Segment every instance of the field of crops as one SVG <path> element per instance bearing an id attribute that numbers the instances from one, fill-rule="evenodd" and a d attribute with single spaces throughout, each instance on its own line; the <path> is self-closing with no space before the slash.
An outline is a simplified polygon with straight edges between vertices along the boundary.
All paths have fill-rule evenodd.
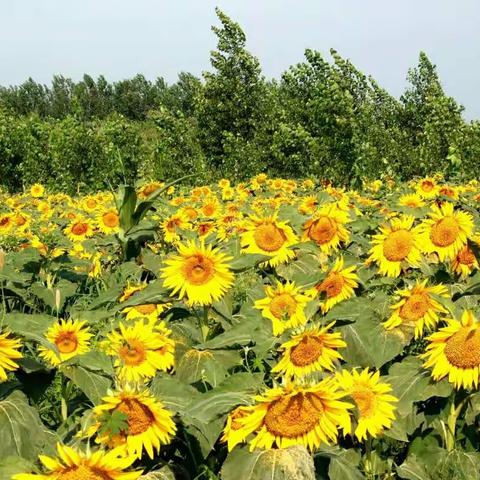
<path id="1" fill-rule="evenodd" d="M 38 183 L 22 194 L 0 194 L 0 480 L 69 480 L 200 479 L 249 480 L 377 479 L 475 479 L 480 469 L 480 396 L 478 392 L 480 358 L 479 294 L 480 183 L 449 185 L 438 176 L 397 184 L 392 178 L 370 182 L 358 191 L 259 175 L 237 186 L 224 179 L 214 185 L 191 188 L 151 183 L 78 197 L 50 193 Z"/>

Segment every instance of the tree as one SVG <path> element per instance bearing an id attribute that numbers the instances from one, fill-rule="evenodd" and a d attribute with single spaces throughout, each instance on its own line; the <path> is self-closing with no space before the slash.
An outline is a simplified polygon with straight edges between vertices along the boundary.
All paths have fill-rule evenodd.
<path id="1" fill-rule="evenodd" d="M 214 72 L 204 73 L 205 87 L 197 101 L 198 121 L 201 145 L 209 162 L 214 168 L 225 172 L 230 171 L 235 175 L 241 172 L 248 176 L 249 169 L 248 165 L 238 165 L 238 157 L 232 158 L 225 153 L 244 148 L 250 150 L 263 120 L 265 108 L 265 86 L 258 60 L 245 49 L 246 37 L 240 26 L 217 8 L 216 12 L 222 26 L 212 28 L 218 39 L 217 50 L 211 52 L 211 62 Z"/>

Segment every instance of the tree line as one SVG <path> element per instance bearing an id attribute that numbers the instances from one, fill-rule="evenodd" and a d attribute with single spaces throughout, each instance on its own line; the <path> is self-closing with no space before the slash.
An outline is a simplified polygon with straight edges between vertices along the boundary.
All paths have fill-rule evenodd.
<path id="1" fill-rule="evenodd" d="M 463 107 L 444 93 L 436 68 L 424 53 L 420 53 L 418 65 L 407 73 L 408 86 L 398 100 L 333 49 L 328 59 L 315 50 L 306 50 L 304 61 L 290 67 L 277 81 L 263 77 L 258 59 L 247 50 L 245 34 L 239 25 L 217 8 L 220 26 L 212 27 L 217 37 L 217 49 L 211 52 L 211 70 L 199 78 L 189 73 L 181 72 L 176 83 L 169 85 L 161 77 L 151 82 L 140 74 L 131 79 L 110 83 L 102 76 L 95 79 L 86 74 L 80 82 L 56 75 L 48 87 L 30 79 L 18 86 L 0 87 L 0 184 L 11 190 L 18 190 L 35 181 L 40 181 L 52 188 L 71 192 L 104 188 L 107 182 L 114 185 L 126 180 L 153 179 L 167 180 L 193 172 L 198 173 L 193 181 L 205 181 L 220 177 L 241 180 L 260 172 L 283 177 L 312 177 L 356 187 L 362 179 L 384 175 L 404 179 L 440 172 L 449 177 L 473 176 L 480 159 L 480 121 L 466 122 L 462 116 Z"/>

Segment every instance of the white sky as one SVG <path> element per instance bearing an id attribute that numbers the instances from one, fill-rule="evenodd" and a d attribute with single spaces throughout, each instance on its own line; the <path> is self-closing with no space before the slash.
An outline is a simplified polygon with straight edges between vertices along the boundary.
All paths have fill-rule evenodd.
<path id="1" fill-rule="evenodd" d="M 216 39 L 209 27 L 217 22 L 213 8 L 217 5 L 242 26 L 247 35 L 248 49 L 260 59 L 264 74 L 268 77 L 277 77 L 292 64 L 302 61 L 304 49 L 308 47 L 326 53 L 332 47 L 348 58 L 362 71 L 373 76 L 382 86 L 398 97 L 403 91 L 408 68 L 416 64 L 420 50 L 424 50 L 437 66 L 446 91 L 466 107 L 466 118 L 480 118 L 480 96 L 477 91 L 480 85 L 480 0 L 470 0 L 215 0 L 0 0 L 0 85 L 19 84 L 30 76 L 39 82 L 49 83 L 54 73 L 78 79 L 86 72 L 95 77 L 102 73 L 110 80 L 119 80 L 140 73 L 151 79 L 161 75 L 172 83 L 180 71 L 188 71 L 198 75 L 209 68 L 209 52 L 216 46 Z"/>

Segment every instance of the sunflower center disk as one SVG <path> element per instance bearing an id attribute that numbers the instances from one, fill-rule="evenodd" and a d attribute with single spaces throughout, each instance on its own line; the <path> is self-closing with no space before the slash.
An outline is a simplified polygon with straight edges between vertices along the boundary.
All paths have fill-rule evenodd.
<path id="1" fill-rule="evenodd" d="M 110 476 L 101 472 L 95 470 L 85 465 L 80 465 L 72 468 L 60 474 L 59 480 L 111 480 Z"/>
<path id="2" fill-rule="evenodd" d="M 458 253 L 457 258 L 458 262 L 461 264 L 470 266 L 474 264 L 475 260 L 475 256 L 468 246 L 466 246 Z"/>
<path id="3" fill-rule="evenodd" d="M 71 230 L 74 235 L 82 235 L 86 233 L 88 229 L 88 225 L 85 223 L 76 223 L 72 228 Z"/>
<path id="4" fill-rule="evenodd" d="M 156 309 L 156 305 L 154 304 L 145 304 L 143 305 L 138 305 L 134 307 L 137 312 L 147 315 L 153 313 Z"/>
<path id="5" fill-rule="evenodd" d="M 315 362 L 321 355 L 323 348 L 323 343 L 319 338 L 315 337 L 305 336 L 298 345 L 294 347 L 291 351 L 290 357 L 292 362 L 295 366 L 303 367 L 311 364 Z"/>
<path id="6" fill-rule="evenodd" d="M 127 416 L 128 430 L 125 434 L 132 435 L 137 435 L 144 432 L 153 424 L 155 420 L 154 416 L 149 408 L 135 399 L 123 399 L 119 406 L 115 410 L 123 413 Z"/>
<path id="7" fill-rule="evenodd" d="M 422 181 L 421 187 L 424 192 L 429 192 L 433 190 L 434 186 L 434 184 L 430 181 L 424 181 L 423 183 Z"/>
<path id="8" fill-rule="evenodd" d="M 337 232 L 337 224 L 327 217 L 321 217 L 313 223 L 308 232 L 309 238 L 313 240 L 318 244 L 323 244 L 327 243 L 332 240 L 335 236 Z"/>
<path id="9" fill-rule="evenodd" d="M 103 220 L 104 224 L 108 227 L 114 227 L 118 226 L 119 220 L 117 215 L 113 213 L 109 212 L 109 213 L 103 215 Z"/>
<path id="10" fill-rule="evenodd" d="M 383 253 L 387 260 L 395 262 L 404 260 L 409 254 L 413 246 L 413 240 L 411 232 L 407 230 L 398 230 L 389 234 L 385 240 L 383 244 Z"/>
<path id="11" fill-rule="evenodd" d="M 334 272 L 328 275 L 328 277 L 316 288 L 320 292 L 325 292 L 327 298 L 335 297 L 340 294 L 343 288 L 345 281 L 342 275 Z"/>
<path id="12" fill-rule="evenodd" d="M 270 406 L 265 416 L 264 421 L 268 431 L 272 434 L 279 437 L 296 438 L 305 434 L 313 430 L 318 423 L 323 411 L 322 403 L 311 394 L 304 394 L 300 393 L 292 397 L 282 398 L 273 402 Z"/>
<path id="13" fill-rule="evenodd" d="M 463 369 L 475 368 L 480 366 L 480 329 L 471 330 L 471 329 L 464 327 L 447 340 L 444 352 L 449 362 L 456 367 Z"/>
<path id="14" fill-rule="evenodd" d="M 186 280 L 190 283 L 194 285 L 204 285 L 214 276 L 215 270 L 213 261 L 206 257 L 202 255 L 195 255 L 188 258 L 185 262 L 184 269 L 184 273 Z"/>
<path id="15" fill-rule="evenodd" d="M 129 366 L 136 366 L 142 363 L 145 359 L 146 355 L 144 347 L 140 343 L 135 341 L 132 341 L 120 348 L 119 353 L 125 364 Z"/>
<path id="16" fill-rule="evenodd" d="M 434 224 L 431 229 L 430 237 L 433 244 L 440 247 L 445 247 L 450 245 L 455 242 L 458 237 L 460 230 L 459 226 L 455 218 L 451 217 L 445 217 Z"/>
<path id="17" fill-rule="evenodd" d="M 415 321 L 423 317 L 427 312 L 430 306 L 428 294 L 422 294 L 414 294 L 410 297 L 407 300 L 400 310 L 400 317 L 406 320 Z"/>
<path id="18" fill-rule="evenodd" d="M 55 345 L 56 345 L 60 353 L 65 354 L 71 353 L 75 351 L 78 345 L 78 340 L 76 335 L 72 332 L 65 332 L 61 333 L 55 341 Z"/>
<path id="19" fill-rule="evenodd" d="M 364 387 L 360 387 L 351 394 L 359 411 L 362 417 L 369 417 L 375 413 L 376 405 L 376 398 L 374 393 L 368 388 Z"/>
<path id="20" fill-rule="evenodd" d="M 265 223 L 256 227 L 254 235 L 254 240 L 258 247 L 267 252 L 274 252 L 278 250 L 282 247 L 286 240 L 285 235 L 281 229 L 277 228 L 274 224 L 270 223 Z"/>
<path id="21" fill-rule="evenodd" d="M 297 307 L 297 303 L 295 299 L 291 295 L 287 293 L 282 293 L 282 294 L 275 296 L 271 301 L 269 308 L 271 312 L 275 317 L 279 319 L 285 318 L 290 318 L 295 312 Z"/>

